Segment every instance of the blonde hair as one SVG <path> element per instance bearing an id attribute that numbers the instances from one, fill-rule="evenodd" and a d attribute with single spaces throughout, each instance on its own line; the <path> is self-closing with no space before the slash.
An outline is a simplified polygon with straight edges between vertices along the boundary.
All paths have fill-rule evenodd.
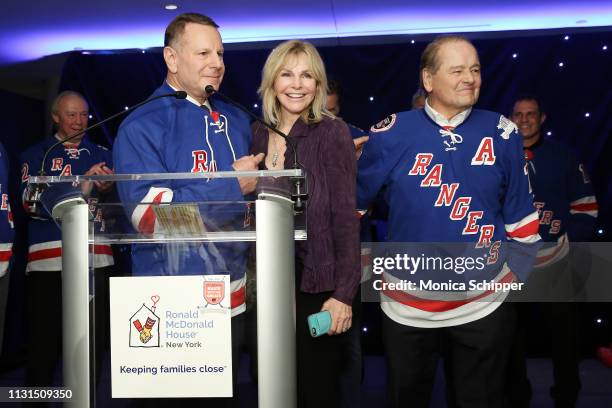
<path id="1" fill-rule="evenodd" d="M 301 118 L 307 123 L 316 123 L 321 121 L 324 114 L 329 115 L 325 110 L 325 104 L 327 96 L 327 79 L 324 64 L 318 52 L 314 46 L 306 41 L 296 40 L 291 40 L 282 43 L 272 50 L 266 61 L 262 71 L 262 80 L 258 90 L 258 94 L 262 100 L 262 109 L 264 120 L 276 126 L 280 125 L 281 115 L 281 108 L 274 89 L 274 84 L 279 74 L 290 58 L 299 55 L 301 52 L 307 56 L 309 66 L 316 83 L 316 89 L 314 98 L 308 109 L 302 112 Z"/>

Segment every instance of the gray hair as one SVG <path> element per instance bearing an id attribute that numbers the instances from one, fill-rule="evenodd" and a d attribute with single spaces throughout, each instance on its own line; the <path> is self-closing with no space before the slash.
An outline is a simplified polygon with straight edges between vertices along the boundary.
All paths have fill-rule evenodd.
<path id="1" fill-rule="evenodd" d="M 88 105 L 86 100 L 83 95 L 75 91 L 67 90 L 58 94 L 54 99 L 51 106 L 51 113 L 53 114 L 57 114 L 59 109 L 59 105 L 62 99 L 69 96 L 77 97 L 81 99 Z"/>

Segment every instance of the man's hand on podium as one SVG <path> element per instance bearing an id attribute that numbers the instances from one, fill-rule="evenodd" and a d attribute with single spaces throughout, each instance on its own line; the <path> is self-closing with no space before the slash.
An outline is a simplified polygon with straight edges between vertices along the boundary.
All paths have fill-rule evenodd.
<path id="1" fill-rule="evenodd" d="M 258 170 L 259 163 L 263 160 L 265 156 L 263 153 L 258 153 L 260 154 L 254 155 L 244 156 L 236 160 L 232 165 L 233 169 L 237 171 L 253 171 Z M 253 177 L 238 177 L 238 180 L 242 194 L 245 195 L 250 193 L 254 191 L 256 187 L 257 182 L 257 178 Z"/>

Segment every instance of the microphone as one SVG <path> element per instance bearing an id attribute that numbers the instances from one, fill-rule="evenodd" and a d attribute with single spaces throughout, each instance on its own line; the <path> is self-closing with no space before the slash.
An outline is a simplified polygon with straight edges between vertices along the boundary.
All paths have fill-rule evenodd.
<path id="1" fill-rule="evenodd" d="M 46 150 L 42 160 L 41 167 L 39 171 L 39 176 L 44 176 L 44 167 L 47 156 L 56 146 L 69 141 L 90 131 L 97 128 L 102 125 L 135 109 L 141 106 L 158 99 L 168 97 L 173 97 L 177 99 L 185 99 L 187 96 L 187 92 L 183 91 L 176 91 L 171 93 L 156 96 L 143 101 L 111 116 L 63 140 L 59 140 Z"/>
<path id="2" fill-rule="evenodd" d="M 171 93 L 155 96 L 130 107 L 107 118 L 63 140 L 59 140 L 48 148 L 45 152 L 43 157 L 38 175 L 43 177 L 45 174 L 45 163 L 48 155 L 54 148 L 63 143 L 67 142 L 92 130 L 143 105 L 158 99 L 168 97 L 173 97 L 177 99 L 185 99 L 187 96 L 187 92 L 183 91 L 176 91 Z M 26 204 L 25 206 L 27 212 L 35 216 L 40 214 L 40 210 L 38 206 L 41 196 L 49 185 L 38 183 L 32 183 L 27 186 L 24 200 Z"/>
<path id="3" fill-rule="evenodd" d="M 211 85 L 206 85 L 204 90 L 209 96 L 215 94 L 227 102 L 237 107 L 258 123 L 260 123 L 280 136 L 285 140 L 288 146 L 290 146 L 293 154 L 294 162 L 293 168 L 305 170 L 303 166 L 298 160 L 297 150 L 293 139 L 292 139 L 272 125 L 264 121 L 254 114 L 244 106 L 218 91 Z M 298 213 L 304 212 L 305 202 L 308 198 L 308 194 L 305 190 L 305 176 L 296 176 L 290 178 L 294 185 L 294 190 L 291 195 L 294 202 L 294 210 Z"/>
<path id="4" fill-rule="evenodd" d="M 238 107 L 253 119 L 259 123 L 263 124 L 266 127 L 282 137 L 287 143 L 291 147 L 294 158 L 294 169 L 304 168 L 298 161 L 297 155 L 297 151 L 294 144 L 292 139 L 272 125 L 264 121 L 254 114 L 244 106 L 221 93 L 215 90 L 212 85 L 207 85 L 205 88 L 205 92 L 209 95 L 216 94 L 222 99 Z"/>

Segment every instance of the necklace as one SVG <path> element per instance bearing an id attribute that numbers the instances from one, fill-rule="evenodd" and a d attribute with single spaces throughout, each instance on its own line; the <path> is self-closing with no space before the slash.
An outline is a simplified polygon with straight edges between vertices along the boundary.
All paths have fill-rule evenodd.
<path id="1" fill-rule="evenodd" d="M 271 162 L 272 167 L 276 167 L 278 163 L 279 155 L 280 155 L 279 150 L 280 150 L 278 144 L 278 137 L 272 136 L 272 135 L 269 137 L 273 137 L 274 151 Z"/>
<path id="2" fill-rule="evenodd" d="M 272 157 L 272 163 L 271 161 L 272 167 L 276 167 L 277 163 L 278 157 L 279 156 L 277 151 L 275 151 Z"/>

